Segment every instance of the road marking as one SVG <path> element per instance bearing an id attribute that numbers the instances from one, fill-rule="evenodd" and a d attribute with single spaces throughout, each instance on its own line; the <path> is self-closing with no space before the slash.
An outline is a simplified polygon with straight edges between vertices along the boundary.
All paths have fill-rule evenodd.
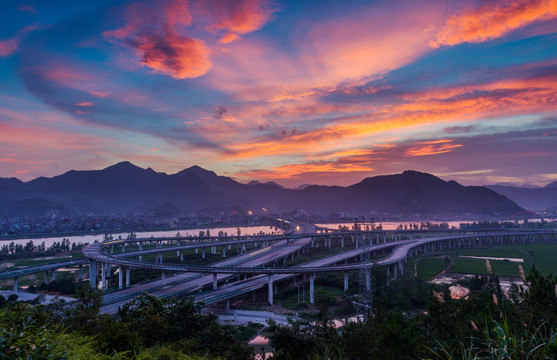
<path id="1" fill-rule="evenodd" d="M 266 247 L 266 248 L 259 250 L 255 252 L 248 254 L 251 256 L 256 255 L 263 252 L 268 250 L 272 248 L 270 247 Z"/>

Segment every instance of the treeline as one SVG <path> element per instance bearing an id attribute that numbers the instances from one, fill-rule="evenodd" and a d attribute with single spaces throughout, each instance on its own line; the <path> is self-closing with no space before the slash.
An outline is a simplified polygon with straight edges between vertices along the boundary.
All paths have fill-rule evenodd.
<path id="1" fill-rule="evenodd" d="M 439 223 L 432 223 L 428 221 L 428 222 L 415 223 L 407 224 L 399 224 L 396 229 L 397 230 L 446 230 L 450 229 L 450 228 L 449 224 L 445 222 Z"/>
<path id="2" fill-rule="evenodd" d="M 548 222 L 543 219 L 539 222 L 531 222 L 526 219 L 521 224 L 517 219 L 513 222 L 509 221 L 481 221 L 469 223 L 461 223 L 460 226 L 461 229 L 538 229 L 553 228 L 557 225 L 557 221 L 552 221 Z"/>
<path id="3" fill-rule="evenodd" d="M 0 260 L 8 260 L 25 258 L 30 257 L 39 257 L 52 256 L 60 253 L 72 251 L 80 251 L 87 243 L 84 244 L 80 243 L 70 243 L 69 239 L 65 238 L 59 242 L 55 241 L 50 247 L 46 246 L 44 240 L 40 245 L 35 245 L 33 241 L 29 240 L 25 245 L 17 244 L 14 241 L 9 244 L 5 244 L 0 247 Z"/>
<path id="4" fill-rule="evenodd" d="M 408 313 L 398 310 L 384 295 L 384 290 L 376 291 L 371 312 L 366 322 L 350 323 L 339 329 L 332 327 L 321 308 L 322 321 L 316 324 L 305 322 L 296 322 L 287 327 L 275 324 L 270 325 L 270 342 L 275 351 L 273 360 L 314 359 L 349 360 L 379 359 L 557 359 L 557 279 L 551 276 L 542 276 L 534 267 L 524 281 L 525 287 L 514 286 L 509 292 L 501 290 L 497 277 L 474 278 L 468 298 L 456 300 L 451 298 L 445 291 L 431 291 L 424 312 Z"/>
<path id="5" fill-rule="evenodd" d="M 0 328 L 0 357 L 7 359 L 180 359 L 188 360 L 209 359 L 233 359 L 243 360 L 253 359 L 252 349 L 244 344 L 257 330 L 249 331 L 244 327 L 220 325 L 215 315 L 200 315 L 200 305 L 195 303 L 191 297 L 171 300 L 160 299 L 148 294 L 141 295 L 127 304 L 114 316 L 99 313 L 101 302 L 101 293 L 81 286 L 78 290 L 78 301 L 74 304 L 65 305 L 60 302 L 48 307 L 0 299 Z"/>

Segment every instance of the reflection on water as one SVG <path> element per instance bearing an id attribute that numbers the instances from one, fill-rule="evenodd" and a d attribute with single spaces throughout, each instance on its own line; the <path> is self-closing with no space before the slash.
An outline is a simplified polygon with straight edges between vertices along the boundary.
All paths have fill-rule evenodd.
<path id="1" fill-rule="evenodd" d="M 34 245 L 39 245 L 44 241 L 46 247 L 50 247 L 55 242 L 60 242 L 65 238 L 69 239 L 71 243 L 92 243 L 96 241 L 103 241 L 105 235 L 101 234 L 96 234 L 94 235 L 85 235 L 43 238 L 26 238 L 14 240 L 1 240 L 0 245 L 11 243 L 25 245 L 29 240 L 33 241 Z M 178 232 L 180 236 L 198 236 L 201 231 L 207 232 L 207 228 L 197 228 L 195 229 L 159 231 L 135 232 L 138 238 L 161 237 L 171 237 L 176 236 Z M 252 226 L 250 227 L 239 227 L 242 235 L 255 235 L 261 232 L 268 233 L 282 233 L 281 229 L 275 230 L 275 227 L 265 226 Z M 230 236 L 237 235 L 238 227 L 224 227 L 220 228 L 210 228 L 209 230 L 212 236 L 217 236 L 220 231 L 226 233 Z M 126 239 L 130 232 L 122 232 L 120 233 L 111 233 L 112 237 L 115 239 L 119 238 Z"/>

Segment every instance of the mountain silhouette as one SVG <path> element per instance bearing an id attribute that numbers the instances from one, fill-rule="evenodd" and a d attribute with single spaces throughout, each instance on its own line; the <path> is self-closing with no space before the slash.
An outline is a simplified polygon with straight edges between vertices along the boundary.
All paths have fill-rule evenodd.
<path id="1" fill-rule="evenodd" d="M 173 215 L 206 211 L 220 212 L 232 209 L 257 210 L 263 208 L 279 212 L 303 210 L 314 213 L 354 212 L 364 213 L 414 215 L 475 215 L 506 216 L 524 210 L 511 200 L 485 187 L 463 186 L 454 181 L 445 181 L 430 174 L 414 171 L 406 171 L 400 174 L 371 177 L 349 187 L 309 185 L 298 189 L 287 189 L 273 182 L 262 183 L 253 181 L 246 185 L 197 166 L 187 168 L 175 174 L 159 173 L 150 168 L 145 169 L 128 162 L 122 162 L 100 170 L 72 171 L 50 178 L 41 177 L 27 182 L 12 178 L 0 178 L 0 204 L 3 216 L 32 216 L 54 210 L 64 215 L 92 213 L 106 215 L 119 213 Z"/>

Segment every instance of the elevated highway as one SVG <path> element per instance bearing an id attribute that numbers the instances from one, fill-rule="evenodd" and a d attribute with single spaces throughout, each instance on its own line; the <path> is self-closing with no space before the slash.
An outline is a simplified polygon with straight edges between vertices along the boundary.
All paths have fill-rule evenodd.
<path id="1" fill-rule="evenodd" d="M 139 260 L 127 259 L 100 252 L 104 245 L 98 244 L 93 250 L 97 253 L 91 258 L 101 261 L 113 261 L 119 266 L 137 267 L 155 269 L 165 272 L 189 272 L 187 279 L 181 283 L 181 287 L 163 286 L 155 295 L 160 296 L 172 296 L 190 294 L 195 294 L 196 300 L 209 304 L 230 299 L 236 296 L 252 292 L 267 286 L 269 302 L 273 304 L 274 284 L 304 274 L 310 278 L 310 303 L 314 300 L 314 282 L 316 273 L 342 271 L 345 275 L 345 289 L 348 285 L 348 272 L 371 266 L 385 266 L 392 277 L 403 272 L 403 264 L 409 256 L 447 248 L 456 248 L 466 246 L 484 246 L 513 243 L 539 241 L 557 241 L 557 231 L 497 231 L 480 234 L 475 231 L 471 234 L 462 233 L 456 235 L 440 236 L 429 238 L 413 238 L 402 240 L 395 236 L 393 241 L 387 242 L 384 232 L 347 232 L 341 233 L 290 235 L 286 236 L 286 245 L 293 244 L 304 246 L 314 245 L 316 241 L 324 240 L 324 245 L 330 244 L 331 237 L 338 236 L 355 238 L 356 244 L 365 236 L 372 240 L 371 247 L 351 249 L 335 255 L 292 267 L 270 267 L 261 259 L 241 263 L 228 261 L 205 265 L 147 263 Z M 394 249 L 389 256 L 371 263 L 347 262 L 357 258 L 365 251 L 377 252 L 387 249 Z M 231 278 L 231 274 L 252 276 L 250 278 L 218 287 L 217 282 Z M 149 251 L 175 251 L 197 245 L 191 244 Z M 213 290 L 199 292 L 213 281 Z M 284 258 L 284 253 L 274 253 L 274 258 Z M 306 240 L 302 243 L 297 243 L 296 236 Z M 212 246 L 222 246 L 227 243 L 217 243 Z M 139 252 L 125 254 L 136 256 Z M 213 274 L 209 276 L 199 274 Z"/>

